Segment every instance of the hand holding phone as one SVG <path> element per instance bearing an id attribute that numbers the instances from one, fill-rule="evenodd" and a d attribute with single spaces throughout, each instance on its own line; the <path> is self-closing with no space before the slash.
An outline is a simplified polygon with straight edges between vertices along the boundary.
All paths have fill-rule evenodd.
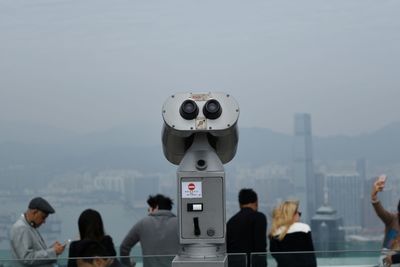
<path id="1" fill-rule="evenodd" d="M 378 177 L 378 181 L 382 183 L 385 183 L 387 178 L 387 175 L 383 174 L 382 174 Z"/>
<path id="2" fill-rule="evenodd" d="M 65 245 L 62 244 L 57 241 L 56 241 L 53 247 L 56 253 L 56 255 L 58 255 L 62 254 L 65 248 Z"/>
<path id="3" fill-rule="evenodd" d="M 383 174 L 381 174 L 377 179 L 374 184 L 375 190 L 378 192 L 382 191 L 385 185 L 385 183 L 387 179 L 387 175 Z"/>

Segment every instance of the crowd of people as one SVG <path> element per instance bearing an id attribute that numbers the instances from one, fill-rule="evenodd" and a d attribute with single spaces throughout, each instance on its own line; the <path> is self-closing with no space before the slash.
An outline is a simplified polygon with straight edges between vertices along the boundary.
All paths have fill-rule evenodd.
<path id="1" fill-rule="evenodd" d="M 164 255 L 172 256 L 178 253 L 179 247 L 178 222 L 175 214 L 171 212 L 173 203 L 169 197 L 159 194 L 154 196 L 149 196 L 147 202 L 149 206 L 148 215 L 133 226 L 121 243 L 118 257 L 112 237 L 106 233 L 101 215 L 98 211 L 91 209 L 84 210 L 78 218 L 79 240 L 73 241 L 69 244 L 67 267 L 132 267 L 136 264 L 130 256 L 130 250 L 140 241 L 143 255 L 143 262 L 145 267 L 157 267 L 170 266 L 172 259 Z M 47 246 L 38 229 L 46 220 L 49 215 L 56 212 L 53 208 L 43 197 L 35 197 L 30 201 L 28 208 L 11 228 L 10 237 L 11 254 L 14 260 L 14 264 L 19 267 L 35 266 L 46 267 L 55 267 L 57 263 L 57 257 L 62 254 L 67 247 L 67 243 L 54 242 L 51 246 Z"/>
<path id="2" fill-rule="evenodd" d="M 262 267 L 267 266 L 266 254 L 267 250 L 267 239 L 269 239 L 269 250 L 276 261 L 278 267 L 313 267 L 317 266 L 310 226 L 300 221 L 301 217 L 300 205 L 299 201 L 289 200 L 281 202 L 273 209 L 271 227 L 267 234 L 267 218 L 262 212 L 258 211 L 258 199 L 257 194 L 253 189 L 245 188 L 240 190 L 238 197 L 240 210 L 227 221 L 226 228 L 226 250 L 228 254 L 229 267 L 249 266 Z M 181 248 L 179 242 L 178 218 L 172 211 L 173 201 L 168 197 L 158 194 L 147 198 L 148 210 L 148 215 L 136 223 L 128 232 L 119 247 L 118 256 L 112 237 L 106 234 L 101 215 L 98 211 L 91 209 L 84 210 L 78 218 L 79 240 L 69 243 L 68 260 L 67 267 L 134 267 L 136 263 L 130 255 L 132 249 L 139 241 L 142 249 L 144 267 L 158 267 L 171 266 L 173 255 L 177 255 Z M 10 229 L 10 244 L 12 256 L 15 260 L 15 266 L 22 267 L 32 266 L 53 267 L 57 265 L 57 257 L 62 254 L 67 247 L 67 243 L 54 242 L 51 246 L 47 246 L 38 229 L 46 221 L 47 217 L 55 212 L 54 208 L 42 197 L 35 197 L 30 201 L 26 210 Z M 371 193 L 371 203 L 377 215 L 385 225 L 385 235 L 380 262 L 380 266 L 400 266 L 400 253 L 393 252 L 400 250 L 400 200 L 397 213 L 391 213 L 384 208 L 378 198 L 378 193 L 383 190 L 386 180 L 386 176 L 382 175 L 374 183 Z"/>

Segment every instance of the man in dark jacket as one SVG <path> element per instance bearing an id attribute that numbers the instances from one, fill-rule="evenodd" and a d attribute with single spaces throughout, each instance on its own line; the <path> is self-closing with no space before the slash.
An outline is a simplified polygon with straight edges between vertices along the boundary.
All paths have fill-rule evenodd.
<path id="1" fill-rule="evenodd" d="M 239 196 L 240 211 L 233 216 L 227 223 L 227 253 L 246 253 L 247 257 L 247 266 L 250 266 L 250 261 L 253 266 L 262 267 L 266 267 L 266 259 L 265 255 L 267 247 L 266 239 L 267 237 L 267 220 L 265 215 L 258 211 L 258 201 L 257 194 L 251 189 L 240 189 Z M 244 266 L 245 259 L 244 255 L 228 255 L 229 267 L 236 266 Z M 261 253 L 261 255 L 253 254 L 250 258 L 250 253 L 254 253 L 257 252 Z"/>

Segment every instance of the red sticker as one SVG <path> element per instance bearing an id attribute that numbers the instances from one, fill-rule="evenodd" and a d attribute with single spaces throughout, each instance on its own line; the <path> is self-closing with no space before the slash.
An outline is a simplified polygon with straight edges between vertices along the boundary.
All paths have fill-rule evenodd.
<path id="1" fill-rule="evenodd" d="M 189 185 L 188 183 L 188 189 L 191 191 L 195 190 L 195 188 L 196 188 L 194 183 L 190 183 Z"/>

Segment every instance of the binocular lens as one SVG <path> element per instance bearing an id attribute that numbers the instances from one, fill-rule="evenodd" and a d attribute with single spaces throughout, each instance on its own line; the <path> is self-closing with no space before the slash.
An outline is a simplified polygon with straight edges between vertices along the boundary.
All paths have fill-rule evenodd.
<path id="1" fill-rule="evenodd" d="M 207 101 L 203 108 L 203 112 L 206 118 L 211 119 L 215 119 L 219 118 L 222 112 L 222 109 L 219 102 L 217 100 L 213 99 Z"/>
<path id="2" fill-rule="evenodd" d="M 180 110 L 180 114 L 183 118 L 187 120 L 191 120 L 197 117 L 199 110 L 197 104 L 192 100 L 185 100 L 181 105 Z"/>

